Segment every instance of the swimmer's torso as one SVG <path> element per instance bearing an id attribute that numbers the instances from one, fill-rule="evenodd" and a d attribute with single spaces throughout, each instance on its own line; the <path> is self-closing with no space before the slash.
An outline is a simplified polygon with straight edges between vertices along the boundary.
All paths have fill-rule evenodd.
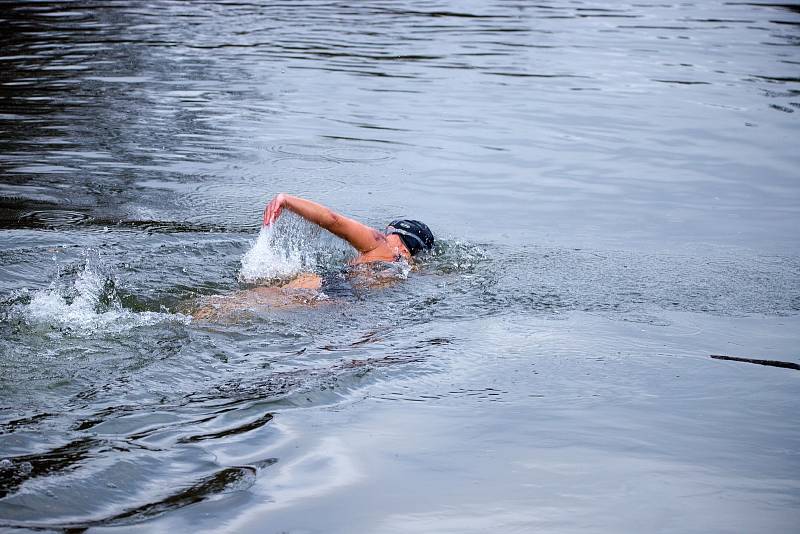
<path id="1" fill-rule="evenodd" d="M 233 320 L 238 313 L 267 308 L 284 308 L 313 307 L 355 295 L 363 290 L 374 289 L 390 286 L 406 278 L 412 266 L 402 259 L 398 261 L 374 261 L 359 263 L 353 263 L 339 270 L 320 275 L 315 273 L 301 273 L 290 281 L 278 286 L 263 286 L 237 291 L 230 294 L 205 297 L 198 302 L 196 309 L 191 312 L 194 318 L 204 320 Z"/>

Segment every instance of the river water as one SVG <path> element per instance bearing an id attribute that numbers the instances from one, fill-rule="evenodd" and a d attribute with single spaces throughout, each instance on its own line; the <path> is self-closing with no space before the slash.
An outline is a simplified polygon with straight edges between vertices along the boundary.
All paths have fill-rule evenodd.
<path id="1" fill-rule="evenodd" d="M 795 532 L 800 519 L 800 373 L 793 369 L 711 359 L 712 354 L 800 363 L 800 151 L 800 3 L 505 1 L 89 2 L 0 1 L 0 530 L 376 533 L 445 532 Z M 191 319 L 195 303 L 253 287 L 252 268 L 323 271 L 345 260 L 346 247 L 289 216 L 280 220 L 271 243 L 257 242 L 262 206 L 280 190 L 311 198 L 379 228 L 398 216 L 427 221 L 439 240 L 435 251 L 397 282 L 298 307 L 245 306 L 215 321 Z"/>

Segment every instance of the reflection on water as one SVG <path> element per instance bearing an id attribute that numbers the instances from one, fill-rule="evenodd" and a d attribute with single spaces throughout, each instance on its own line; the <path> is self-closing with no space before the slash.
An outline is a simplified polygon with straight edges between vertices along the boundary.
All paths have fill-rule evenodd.
<path id="1" fill-rule="evenodd" d="M 611 532 L 668 529 L 677 516 L 703 531 L 790 531 L 797 522 L 797 388 L 795 372 L 707 358 L 717 354 L 797 362 L 800 291 L 798 153 L 800 10 L 794 5 L 746 3 L 406 2 L 68 2 L 0 2 L 0 357 L 0 527 L 193 530 L 298 531 L 373 532 L 592 530 Z M 419 217 L 437 233 L 437 250 L 387 287 L 356 287 L 322 307 L 250 307 L 226 322 L 192 321 L 185 313 L 197 300 L 219 298 L 304 271 L 333 272 L 349 258 L 343 244 L 287 216 L 274 232 L 257 234 L 264 202 L 280 190 L 306 195 L 380 228 L 396 217 Z"/>

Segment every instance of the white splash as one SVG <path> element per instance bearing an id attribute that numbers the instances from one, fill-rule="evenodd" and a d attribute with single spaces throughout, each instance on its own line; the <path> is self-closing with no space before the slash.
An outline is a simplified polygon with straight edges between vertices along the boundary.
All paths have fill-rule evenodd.
<path id="1" fill-rule="evenodd" d="M 315 271 L 316 265 L 314 250 L 300 232 L 295 228 L 282 227 L 276 231 L 276 224 L 261 229 L 257 239 L 248 252 L 243 255 L 241 262 L 241 269 L 238 276 L 240 281 L 250 283 L 268 280 L 289 279 L 303 272 Z"/>
<path id="2" fill-rule="evenodd" d="M 44 328 L 48 330 L 56 330 L 72 335 L 88 335 L 96 333 L 121 333 L 138 327 L 151 325 L 167 321 L 189 322 L 190 318 L 184 315 L 158 312 L 135 312 L 123 308 L 114 288 L 114 278 L 104 274 L 96 262 L 87 258 L 85 265 L 71 286 L 65 286 L 57 279 L 47 288 L 33 292 L 28 304 L 21 302 L 13 305 L 8 314 L 7 318 L 35 328 Z"/>

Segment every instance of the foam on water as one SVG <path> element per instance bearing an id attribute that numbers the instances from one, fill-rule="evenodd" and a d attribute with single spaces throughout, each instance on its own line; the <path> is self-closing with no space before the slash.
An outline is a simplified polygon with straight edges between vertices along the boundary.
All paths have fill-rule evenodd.
<path id="1" fill-rule="evenodd" d="M 189 322 L 190 318 L 185 315 L 151 311 L 135 312 L 124 308 L 115 289 L 116 283 L 113 275 L 106 273 L 98 259 L 87 256 L 85 263 L 72 284 L 64 284 L 59 276 L 45 289 L 32 292 L 23 291 L 12 305 L 3 320 L 23 324 L 35 328 L 56 330 L 73 335 L 87 335 L 97 333 L 119 333 L 143 326 L 151 325 L 167 321 Z"/>

